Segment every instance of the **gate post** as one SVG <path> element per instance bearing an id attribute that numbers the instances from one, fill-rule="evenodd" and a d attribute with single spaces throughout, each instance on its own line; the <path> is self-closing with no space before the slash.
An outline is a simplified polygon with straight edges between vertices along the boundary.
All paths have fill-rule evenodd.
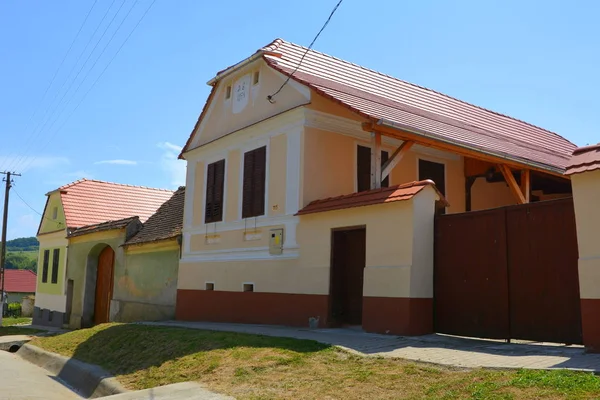
<path id="1" fill-rule="evenodd" d="M 600 226 L 600 211 L 597 206 L 600 199 L 600 144 L 576 149 L 565 174 L 571 176 L 577 231 L 577 236 L 579 255 L 578 267 L 580 290 L 583 342 L 587 350 L 591 352 L 600 352 L 600 246 L 598 240 L 598 230 Z"/>

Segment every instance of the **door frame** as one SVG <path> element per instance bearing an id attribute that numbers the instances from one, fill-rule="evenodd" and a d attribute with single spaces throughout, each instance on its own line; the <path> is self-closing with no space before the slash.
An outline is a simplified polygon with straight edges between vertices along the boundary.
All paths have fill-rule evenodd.
<path id="1" fill-rule="evenodd" d="M 330 256 L 329 279 L 328 307 L 328 319 L 327 317 L 329 327 L 338 327 L 342 325 L 339 321 L 335 321 L 333 317 L 333 296 L 332 292 L 333 286 L 333 279 L 334 275 L 333 271 L 334 267 L 334 241 L 335 233 L 348 231 L 363 230 L 365 231 L 365 254 L 366 252 L 366 225 L 353 225 L 344 227 L 331 228 L 330 245 Z M 363 291 L 364 289 L 364 282 L 363 284 Z M 364 291 L 363 293 L 363 300 L 364 298 Z"/>

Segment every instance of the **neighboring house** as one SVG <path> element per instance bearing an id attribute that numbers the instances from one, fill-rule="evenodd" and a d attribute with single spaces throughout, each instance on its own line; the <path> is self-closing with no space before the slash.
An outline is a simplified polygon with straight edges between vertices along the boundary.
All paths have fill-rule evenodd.
<path id="1" fill-rule="evenodd" d="M 415 335 L 432 332 L 434 213 L 461 213 L 572 195 L 570 181 L 562 175 L 575 145 L 555 133 L 321 53 L 278 39 L 244 60 L 218 73 L 208 84 L 213 88 L 181 155 L 188 163 L 182 249 L 179 271 L 176 315 L 178 319 L 284 324 L 308 326 L 362 325 L 366 331 Z"/>
<path id="2" fill-rule="evenodd" d="M 154 214 L 159 207 L 173 195 L 173 191 L 83 179 L 61 187 L 49 193 L 37 237 L 40 243 L 38 266 L 39 271 L 34 310 L 34 324 L 78 327 L 90 325 L 94 322 L 107 322 L 113 296 L 112 274 L 124 267 L 124 257 L 118 247 L 136 233 L 144 222 Z"/>
<path id="3" fill-rule="evenodd" d="M 35 272 L 28 270 L 23 270 L 5 269 L 5 280 L 4 290 L 8 296 L 8 303 L 16 302 L 21 303 L 24 297 L 36 294 L 35 293 L 36 285 L 36 276 Z M 0 286 L 2 282 L 2 280 L 0 276 Z"/>

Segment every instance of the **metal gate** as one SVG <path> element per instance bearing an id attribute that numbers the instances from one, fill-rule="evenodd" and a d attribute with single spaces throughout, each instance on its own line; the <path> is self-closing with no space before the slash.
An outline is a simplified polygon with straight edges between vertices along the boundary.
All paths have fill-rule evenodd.
<path id="1" fill-rule="evenodd" d="M 567 343 L 582 343 L 578 271 L 578 256 L 573 199 L 561 199 L 482 211 L 437 216 L 435 224 L 435 271 L 434 278 L 435 328 L 437 332 L 465 336 L 501 339 L 518 339 Z"/>

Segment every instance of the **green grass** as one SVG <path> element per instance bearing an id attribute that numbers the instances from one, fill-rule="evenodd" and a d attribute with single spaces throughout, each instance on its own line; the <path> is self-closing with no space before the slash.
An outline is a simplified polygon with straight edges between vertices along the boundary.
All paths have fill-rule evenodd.
<path id="1" fill-rule="evenodd" d="M 17 325 L 30 324 L 32 319 L 24 317 L 17 318 L 13 318 L 5 317 L 2 321 L 2 325 L 0 328 L 0 336 L 17 335 L 32 335 L 43 331 L 36 329 L 21 327 Z"/>
<path id="2" fill-rule="evenodd" d="M 9 326 L 20 325 L 31 324 L 32 318 L 28 317 L 4 317 L 2 321 L 2 326 L 5 327 Z"/>
<path id="3" fill-rule="evenodd" d="M 566 371 L 542 371 L 520 370 L 516 371 L 470 370 L 436 367 L 398 360 L 372 357 L 361 357 L 317 342 L 232 333 L 203 331 L 168 327 L 116 324 L 104 324 L 91 329 L 86 329 L 46 338 L 37 338 L 31 343 L 47 350 L 102 366 L 117 376 L 120 382 L 130 389 L 141 389 L 178 382 L 194 380 L 199 381 L 214 391 L 228 394 L 241 399 L 460 399 L 600 399 L 600 379 L 591 374 Z"/>

